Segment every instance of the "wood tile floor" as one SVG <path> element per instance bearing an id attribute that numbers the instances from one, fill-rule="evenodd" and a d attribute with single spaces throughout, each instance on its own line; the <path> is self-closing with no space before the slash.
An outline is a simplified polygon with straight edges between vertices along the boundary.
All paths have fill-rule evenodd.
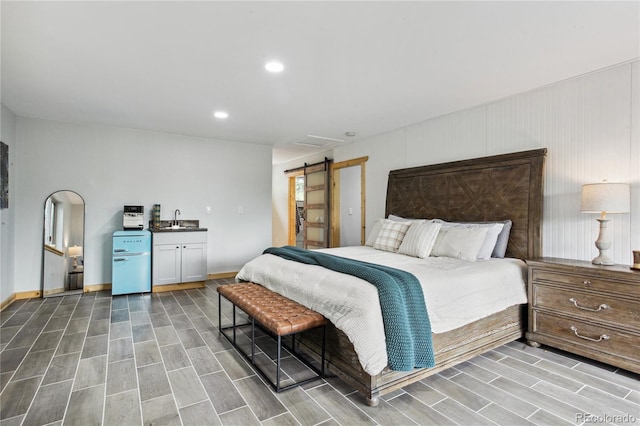
<path id="1" fill-rule="evenodd" d="M 216 286 L 231 280 L 208 281 L 207 288 L 175 292 L 111 297 L 109 291 L 55 298 L 16 301 L 0 313 L 0 425 L 212 425 L 466 425 L 558 425 L 599 423 L 640 424 L 640 383 L 637 375 L 557 351 L 530 348 L 521 342 L 513 342 L 446 371 L 383 397 L 379 407 L 367 407 L 360 396 L 341 380 L 332 376 L 280 394 L 271 391 L 217 331 L 218 312 Z M 284 371 L 296 379 L 307 373 L 299 362 L 290 356 L 284 362 Z M 271 363 L 274 345 L 265 335 L 259 338 L 264 351 L 256 358 L 262 363 Z"/>

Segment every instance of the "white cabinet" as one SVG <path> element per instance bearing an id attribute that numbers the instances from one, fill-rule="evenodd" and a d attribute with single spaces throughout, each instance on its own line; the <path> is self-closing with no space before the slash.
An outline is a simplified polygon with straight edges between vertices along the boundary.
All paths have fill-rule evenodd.
<path id="1" fill-rule="evenodd" d="M 181 272 L 182 282 L 202 281 L 207 279 L 206 261 L 207 257 L 207 247 L 206 243 L 185 243 L 182 247 L 182 265 Z"/>
<path id="2" fill-rule="evenodd" d="M 181 282 L 181 266 L 182 260 L 180 243 L 164 244 L 154 244 L 153 248 L 152 269 L 152 286 L 161 285 L 172 284 Z M 156 239 L 154 234 L 154 240 Z"/>
<path id="3" fill-rule="evenodd" d="M 153 251 L 152 284 L 155 286 L 200 281 L 205 281 L 207 277 L 207 233 L 203 231 L 193 232 L 177 232 L 153 232 Z"/>

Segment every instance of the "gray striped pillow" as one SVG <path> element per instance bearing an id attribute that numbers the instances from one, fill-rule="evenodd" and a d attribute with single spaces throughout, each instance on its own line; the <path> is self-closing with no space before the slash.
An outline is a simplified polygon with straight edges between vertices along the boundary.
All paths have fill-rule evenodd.
<path id="1" fill-rule="evenodd" d="M 416 222 L 410 226 L 399 248 L 398 253 L 420 258 L 425 258 L 429 256 L 435 243 L 439 231 L 442 225 L 441 223 L 425 222 Z"/>

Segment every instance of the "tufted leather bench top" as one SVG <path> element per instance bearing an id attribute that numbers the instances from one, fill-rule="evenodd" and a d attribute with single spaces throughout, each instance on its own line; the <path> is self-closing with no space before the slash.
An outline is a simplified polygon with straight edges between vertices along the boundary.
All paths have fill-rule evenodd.
<path id="1" fill-rule="evenodd" d="M 269 290 L 262 286 L 251 283 L 220 285 L 216 290 L 227 299 L 272 332 L 279 336 L 302 332 L 306 330 L 325 325 L 327 321 L 322 315 L 296 302 Z"/>

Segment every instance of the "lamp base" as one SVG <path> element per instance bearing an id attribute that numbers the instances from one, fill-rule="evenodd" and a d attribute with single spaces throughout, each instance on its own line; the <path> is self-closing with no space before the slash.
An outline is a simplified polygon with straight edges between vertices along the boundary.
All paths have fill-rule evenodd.
<path id="1" fill-rule="evenodd" d="M 609 219 L 602 218 L 595 219 L 600 223 L 599 229 L 599 233 L 598 238 L 595 243 L 596 247 L 599 251 L 599 255 L 592 260 L 592 264 L 606 266 L 610 266 L 615 264 L 613 260 L 607 255 L 608 251 L 611 246 L 611 243 L 608 237 L 607 224 L 609 221 Z"/>
<path id="2" fill-rule="evenodd" d="M 609 257 L 605 255 L 599 255 L 592 260 L 592 264 L 596 265 L 609 266 L 615 265 L 615 262 Z"/>

